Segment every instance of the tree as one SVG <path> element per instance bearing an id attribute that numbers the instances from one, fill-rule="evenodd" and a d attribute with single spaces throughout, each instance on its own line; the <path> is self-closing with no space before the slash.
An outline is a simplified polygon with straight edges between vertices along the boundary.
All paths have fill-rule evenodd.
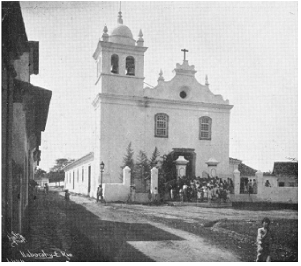
<path id="1" fill-rule="evenodd" d="M 56 182 L 60 182 L 64 181 L 65 177 L 65 175 L 64 171 L 60 171 L 54 172 L 50 171 L 52 172 L 47 173 L 46 177 L 48 178 L 50 183 Z"/>
<path id="2" fill-rule="evenodd" d="M 159 174 L 160 178 L 165 180 L 165 182 L 167 182 L 175 179 L 176 177 L 176 170 L 175 165 L 173 161 L 173 157 L 171 152 L 166 155 L 163 155 L 163 161 L 161 166 L 159 169 Z"/>
<path id="3" fill-rule="evenodd" d="M 160 156 L 160 152 L 158 150 L 156 146 L 155 148 L 150 159 L 149 160 L 149 165 L 150 169 L 156 166 L 158 162 L 158 157 Z"/>
<path id="4" fill-rule="evenodd" d="M 144 180 L 149 179 L 150 177 L 150 165 L 149 161 L 145 152 L 140 150 L 137 158 L 137 162 L 135 165 L 134 170 L 134 174 L 136 178 L 140 178 Z"/>
<path id="5" fill-rule="evenodd" d="M 133 152 L 131 145 L 131 141 L 128 145 L 127 150 L 126 148 L 126 153 L 123 159 L 123 163 L 121 167 L 122 171 L 127 165 L 131 170 L 131 177 L 132 179 L 134 168 L 134 158 L 133 160 L 134 150 Z M 120 180 L 123 180 L 123 172 L 121 172 L 120 176 Z"/>
<path id="6" fill-rule="evenodd" d="M 76 160 L 72 159 L 60 158 L 61 159 L 56 159 L 55 164 L 50 170 L 50 172 L 55 172 L 62 171 L 64 167 L 71 163 L 75 161 Z"/>
<path id="7" fill-rule="evenodd" d="M 43 179 L 41 178 L 45 177 L 46 173 L 46 171 L 40 168 L 36 168 L 34 175 L 34 179 L 38 180 L 36 179 Z"/>
<path id="8" fill-rule="evenodd" d="M 133 152 L 131 145 L 131 141 L 128 145 L 127 150 L 126 148 L 126 153 L 123 159 L 123 165 L 121 167 L 122 169 L 127 166 L 132 170 L 133 170 L 134 166 L 134 158 L 133 160 L 134 150 Z"/>
<path id="9" fill-rule="evenodd" d="M 176 170 L 175 165 L 173 161 L 173 157 L 171 151 L 170 153 L 163 155 L 163 160 L 160 167 L 159 168 L 158 185 L 158 189 L 159 193 L 162 193 L 165 189 L 165 184 L 170 181 L 174 181 L 175 184 L 176 180 Z"/>
<path id="10" fill-rule="evenodd" d="M 139 179 L 144 191 L 146 191 L 147 187 L 147 180 L 151 179 L 150 178 L 150 166 L 149 161 L 145 152 L 140 150 L 138 155 L 137 158 L 137 163 L 135 163 L 134 168 L 133 175 L 133 179 Z"/>
<path id="11" fill-rule="evenodd" d="M 55 164 L 46 175 L 46 176 L 49 180 L 50 183 L 55 182 L 60 182 L 64 181 L 65 175 L 63 168 L 76 160 L 72 159 L 60 158 L 61 159 L 56 159 Z"/>

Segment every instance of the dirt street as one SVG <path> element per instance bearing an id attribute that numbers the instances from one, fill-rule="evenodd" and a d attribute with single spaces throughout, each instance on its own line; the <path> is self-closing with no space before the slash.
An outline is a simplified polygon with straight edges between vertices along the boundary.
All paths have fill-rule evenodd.
<path id="1" fill-rule="evenodd" d="M 30 208 L 29 230 L 23 235 L 26 241 L 14 246 L 3 258 L 8 261 L 18 260 L 29 261 L 114 261 L 118 262 L 177 261 L 197 262 L 216 261 L 254 261 L 256 257 L 256 231 L 262 218 L 268 215 L 274 223 L 274 228 L 281 228 L 284 233 L 282 239 L 277 239 L 277 248 L 273 254 L 276 261 L 289 261 L 297 259 L 297 252 L 294 248 L 297 237 L 297 211 L 287 210 L 251 211 L 247 210 L 207 208 L 195 206 L 171 206 L 165 205 L 155 206 L 135 204 L 107 203 L 96 203 L 95 199 L 77 195 L 71 194 L 69 203 L 64 200 L 64 192 L 53 188 L 48 195 L 40 194 Z"/>
<path id="2" fill-rule="evenodd" d="M 96 204 L 94 200 L 86 197 L 72 196 L 71 199 L 74 203 L 80 204 L 103 220 L 123 222 L 132 224 L 139 223 L 145 223 L 181 238 L 181 240 L 173 240 L 169 239 L 156 241 L 146 239 L 137 241 L 128 241 L 128 243 L 155 261 L 237 261 L 241 260 L 246 261 L 254 261 L 256 257 L 256 253 L 255 238 L 246 237 L 236 233 L 233 237 L 233 232 L 216 226 L 206 226 L 212 222 L 224 220 L 239 220 L 256 223 L 266 216 L 272 220 L 277 219 L 289 219 L 296 220 L 298 216 L 297 211 L 287 210 L 273 210 L 261 211 L 239 210 L 231 208 L 205 208 L 194 206 L 169 206 L 165 205 L 157 206 L 152 206 L 136 204 L 111 203 L 107 204 L 100 203 Z M 249 254 L 246 258 L 243 245 L 248 250 Z M 230 236 L 234 238 L 234 242 L 229 240 Z"/>
<path id="3" fill-rule="evenodd" d="M 171 228 L 161 223 L 149 220 L 149 216 L 155 217 L 157 208 L 162 210 L 158 212 L 158 217 L 169 218 L 178 218 L 175 208 L 171 207 L 167 213 L 163 210 L 170 207 L 162 207 L 139 205 L 113 204 L 96 203 L 95 201 L 85 197 L 71 196 L 71 200 L 76 203 L 82 205 L 89 211 L 96 215 L 102 220 L 114 222 L 118 222 L 130 224 L 131 227 L 141 224 L 150 225 L 150 235 L 145 231 L 140 231 L 141 239 L 137 239 L 137 241 L 127 241 L 127 243 L 144 254 L 148 257 L 155 261 L 230 261 L 239 261 L 238 256 L 230 251 L 211 244 L 203 238 L 182 230 Z M 168 234 L 164 237 L 153 237 L 157 230 L 163 235 Z M 186 222 L 189 218 L 185 219 Z"/>

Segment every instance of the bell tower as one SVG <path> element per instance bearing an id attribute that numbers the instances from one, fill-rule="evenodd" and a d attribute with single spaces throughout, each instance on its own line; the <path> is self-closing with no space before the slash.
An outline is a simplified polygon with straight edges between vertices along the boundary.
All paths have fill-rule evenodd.
<path id="1" fill-rule="evenodd" d="M 93 56 L 97 64 L 97 74 L 96 85 L 99 93 L 119 95 L 138 96 L 143 96 L 144 65 L 144 54 L 147 49 L 144 45 L 143 35 L 141 29 L 139 33 L 137 41 L 133 39 L 133 35 L 131 31 L 127 26 L 123 24 L 122 14 L 119 10 L 117 22 L 117 26 L 112 31 L 109 35 L 107 26 L 104 27 L 102 37 L 98 44 Z"/>

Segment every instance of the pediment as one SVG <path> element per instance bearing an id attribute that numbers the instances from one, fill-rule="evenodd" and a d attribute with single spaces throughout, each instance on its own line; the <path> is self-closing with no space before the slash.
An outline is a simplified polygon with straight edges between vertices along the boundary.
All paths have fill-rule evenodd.
<path id="1" fill-rule="evenodd" d="M 153 88 L 144 88 L 144 95 L 145 97 L 170 100 L 192 102 L 197 102 L 217 104 L 229 104 L 229 100 L 224 100 L 222 96 L 213 94 L 210 90 L 208 86 L 203 85 L 198 82 L 194 76 L 190 75 L 176 74 L 174 78 L 169 81 L 164 81 L 160 80 L 157 86 Z"/>

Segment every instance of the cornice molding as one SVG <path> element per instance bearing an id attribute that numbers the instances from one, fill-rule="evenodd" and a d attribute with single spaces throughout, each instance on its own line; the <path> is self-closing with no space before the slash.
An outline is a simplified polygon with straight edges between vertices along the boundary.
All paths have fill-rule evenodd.
<path id="1" fill-rule="evenodd" d="M 75 167 L 87 162 L 92 161 L 93 161 L 94 157 L 94 153 L 92 152 L 90 152 L 90 153 L 82 157 L 75 161 L 64 167 L 64 172 L 66 172 L 73 168 L 75 168 Z"/>
<path id="2" fill-rule="evenodd" d="M 133 46 L 115 43 L 109 42 L 99 41 L 96 49 L 93 55 L 93 57 L 96 61 L 101 51 L 104 50 L 113 52 L 117 50 L 129 52 L 132 54 L 138 54 L 144 56 L 144 54 L 148 48 L 149 47 L 139 46 Z"/>
<path id="3" fill-rule="evenodd" d="M 141 77 L 126 75 L 115 74 L 109 73 L 100 73 L 99 77 L 98 77 L 96 82 L 95 85 L 97 85 L 102 76 L 108 76 L 116 78 L 122 78 L 137 79 L 144 80 L 145 78 L 146 77 Z"/>
<path id="4" fill-rule="evenodd" d="M 233 105 L 220 104 L 210 103 L 199 102 L 185 101 L 180 101 L 164 99 L 160 99 L 145 97 L 109 94 L 99 93 L 93 102 L 93 106 L 96 107 L 99 101 L 104 100 L 103 102 L 130 105 L 136 105 L 143 106 L 147 108 L 151 106 L 157 107 L 157 106 L 170 108 L 175 109 L 179 109 L 179 106 L 187 108 L 184 109 L 193 109 L 197 110 L 201 108 L 220 110 L 226 110 L 230 111 L 233 107 Z"/>

